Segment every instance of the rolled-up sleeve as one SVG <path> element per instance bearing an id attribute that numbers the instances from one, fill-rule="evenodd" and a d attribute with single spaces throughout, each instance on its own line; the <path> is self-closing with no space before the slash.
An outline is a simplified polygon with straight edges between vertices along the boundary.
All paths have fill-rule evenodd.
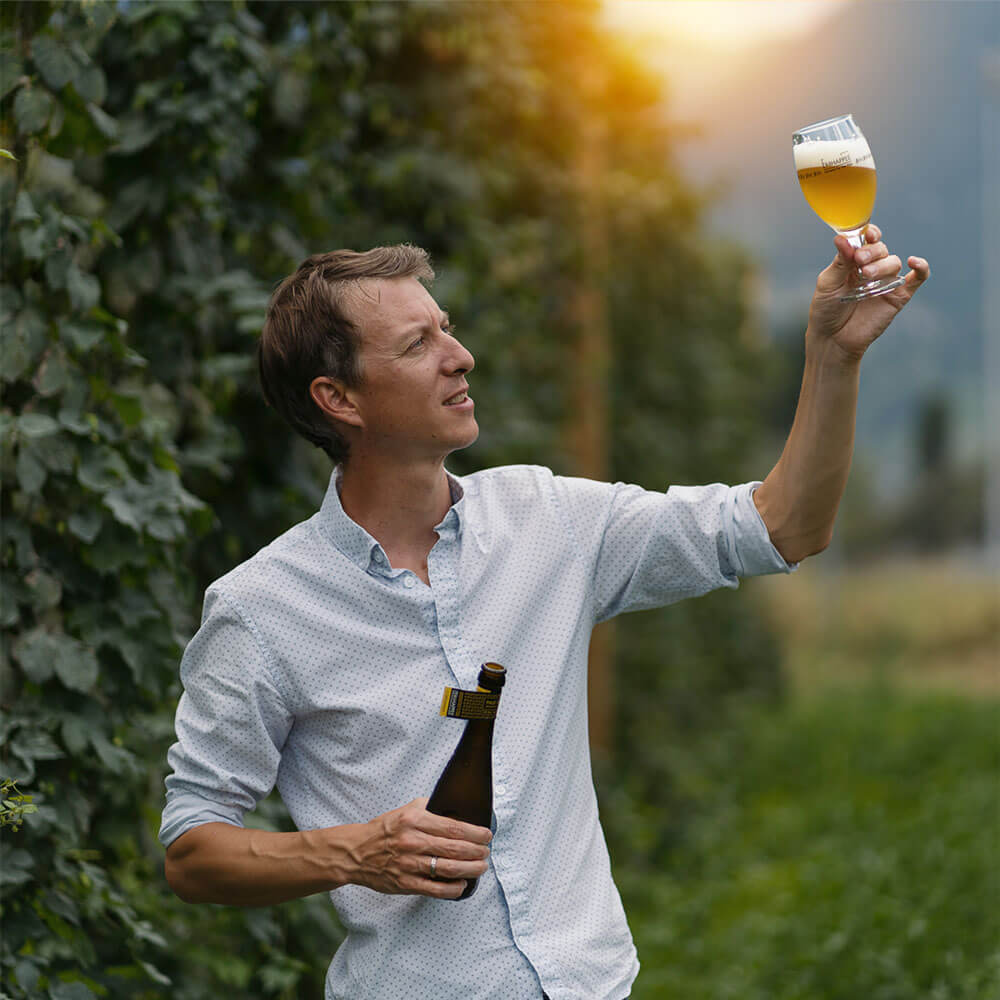
<path id="1" fill-rule="evenodd" d="M 291 727 L 291 716 L 275 684 L 265 650 L 252 623 L 224 596 L 211 590 L 207 594 L 201 627 L 187 646 L 180 667 L 184 690 L 175 717 L 177 741 L 168 752 L 169 773 L 166 779 L 166 802 L 158 835 L 164 847 L 193 827 L 208 822 L 223 822 L 242 827 L 244 814 L 274 788 L 283 745 Z"/>
<path id="2" fill-rule="evenodd" d="M 792 571 L 796 565 L 787 563 L 772 543 L 752 497 L 760 482 L 737 485 L 671 486 L 665 494 L 622 483 L 610 484 L 557 476 L 555 493 L 568 515 L 582 554 L 595 553 L 593 567 L 594 617 L 598 622 L 622 613 L 662 606 L 722 587 L 737 587 L 740 577 Z"/>

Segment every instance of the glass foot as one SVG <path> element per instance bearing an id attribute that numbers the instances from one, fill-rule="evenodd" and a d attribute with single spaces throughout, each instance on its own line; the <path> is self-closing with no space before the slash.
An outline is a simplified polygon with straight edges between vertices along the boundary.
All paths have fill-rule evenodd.
<path id="1" fill-rule="evenodd" d="M 882 295 L 903 285 L 906 279 L 902 276 L 897 276 L 896 278 L 873 281 L 859 287 L 849 294 L 840 297 L 841 302 L 857 301 Z"/>

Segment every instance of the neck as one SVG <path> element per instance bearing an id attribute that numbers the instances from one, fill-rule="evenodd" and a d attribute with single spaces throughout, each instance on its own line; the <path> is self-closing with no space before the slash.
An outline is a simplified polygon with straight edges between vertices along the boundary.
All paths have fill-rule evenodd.
<path id="1" fill-rule="evenodd" d="M 370 462 L 362 455 L 353 454 L 343 469 L 340 498 L 345 513 L 377 539 L 387 552 L 429 551 L 437 539 L 434 527 L 443 519 L 451 505 L 451 495 L 442 459 L 418 463 Z"/>

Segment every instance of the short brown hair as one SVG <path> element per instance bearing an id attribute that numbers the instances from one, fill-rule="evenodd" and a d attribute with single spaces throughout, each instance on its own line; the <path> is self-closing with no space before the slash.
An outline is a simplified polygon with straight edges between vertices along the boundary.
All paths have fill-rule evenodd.
<path id="1" fill-rule="evenodd" d="M 325 451 L 336 462 L 346 461 L 349 443 L 337 429 L 336 423 L 317 407 L 310 394 L 310 385 L 317 376 L 328 376 L 354 388 L 363 382 L 358 349 L 360 344 L 357 326 L 348 316 L 345 306 L 350 289 L 363 279 L 413 276 L 432 282 L 434 275 L 426 250 L 405 243 L 362 252 L 339 250 L 310 256 L 276 287 L 270 299 L 258 348 L 259 376 L 265 399 L 299 434 Z M 352 295 L 352 304 L 361 299 Z"/>

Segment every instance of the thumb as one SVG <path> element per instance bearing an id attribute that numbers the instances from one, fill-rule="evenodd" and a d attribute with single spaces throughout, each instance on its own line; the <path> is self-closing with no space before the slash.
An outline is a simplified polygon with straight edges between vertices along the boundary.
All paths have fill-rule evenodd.
<path id="1" fill-rule="evenodd" d="M 855 249 L 844 236 L 838 235 L 834 240 L 838 252 L 827 268 L 820 273 L 817 283 L 819 291 L 832 291 L 841 287 L 850 279 L 856 267 L 854 260 Z"/>

